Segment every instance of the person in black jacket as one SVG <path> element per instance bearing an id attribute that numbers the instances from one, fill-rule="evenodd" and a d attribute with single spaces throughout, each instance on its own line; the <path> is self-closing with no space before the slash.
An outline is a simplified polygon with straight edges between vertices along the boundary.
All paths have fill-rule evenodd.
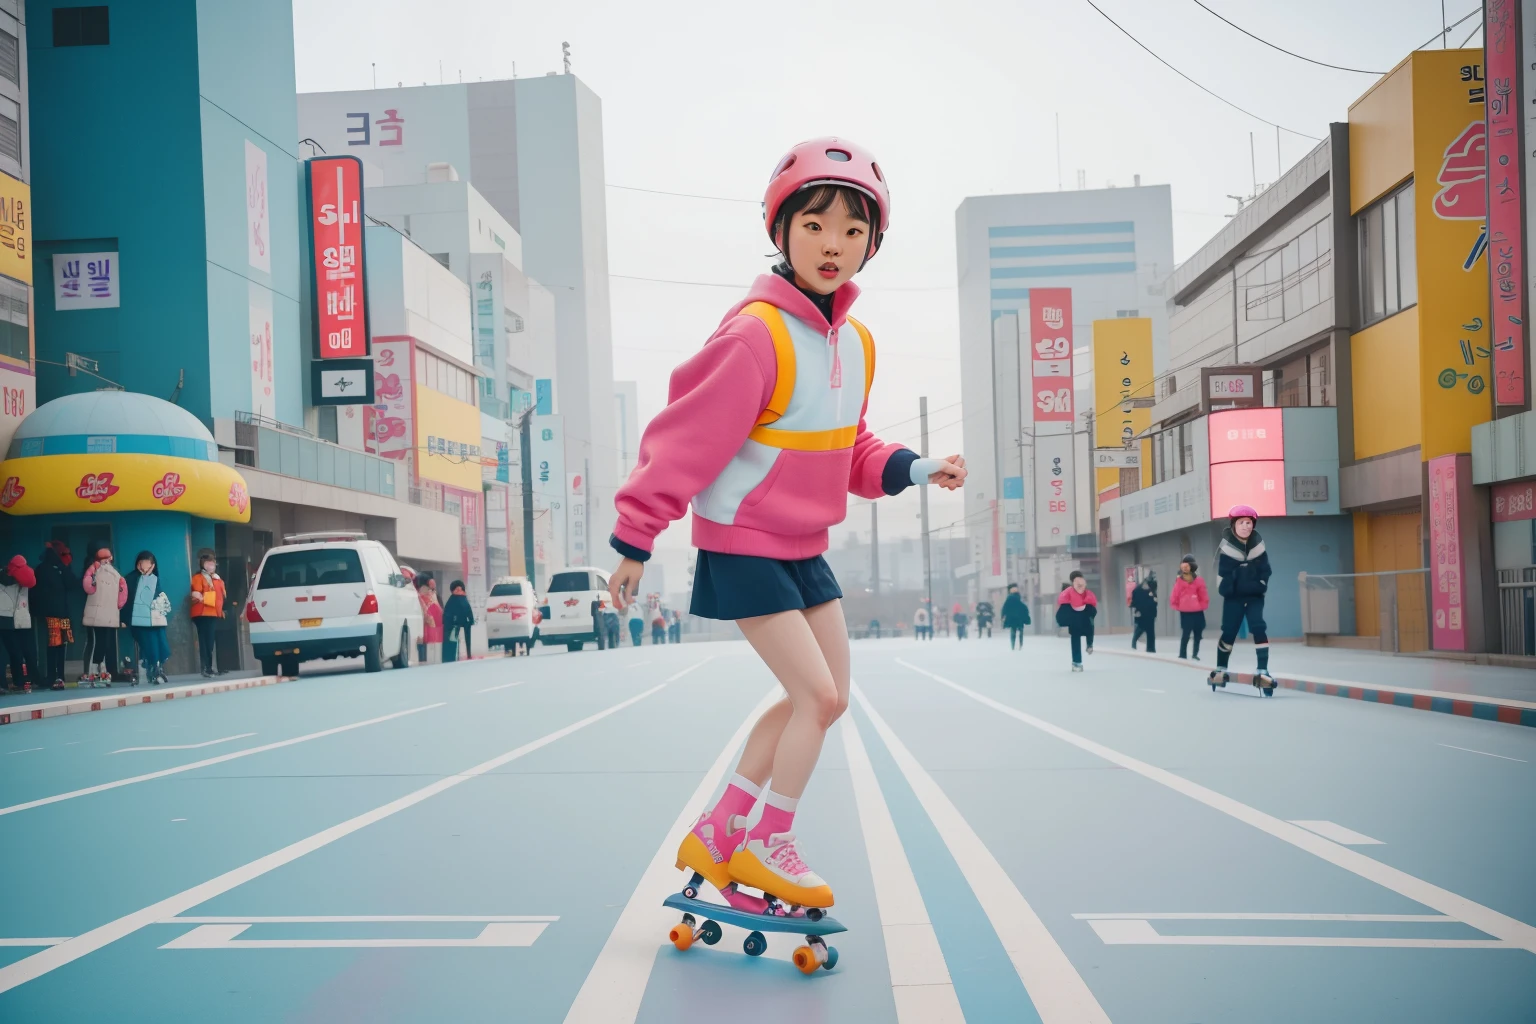
<path id="1" fill-rule="evenodd" d="M 472 656 L 472 627 L 475 621 L 472 609 L 466 595 L 465 585 L 462 581 L 454 580 L 450 587 L 451 594 L 443 609 L 444 636 L 443 647 L 443 659 L 445 663 L 457 660 L 456 630 L 462 630 L 466 660 Z"/>
<path id="2" fill-rule="evenodd" d="M 61 541 L 51 541 L 46 544 L 41 561 L 35 571 L 37 582 L 31 593 L 31 608 L 34 618 L 42 621 L 46 631 L 47 643 L 46 663 L 43 667 L 44 681 L 56 690 L 64 689 L 65 647 L 74 640 L 70 615 L 70 596 L 81 589 L 81 582 L 71 569 L 72 555 L 67 545 Z"/>
<path id="3" fill-rule="evenodd" d="M 1265 545 L 1256 528 L 1258 513 L 1248 505 L 1236 505 L 1229 511 L 1229 527 L 1224 531 L 1219 547 L 1219 593 L 1223 597 L 1222 628 L 1217 657 L 1217 668 L 1210 673 L 1209 680 L 1212 686 L 1225 686 L 1229 679 L 1228 666 L 1235 639 L 1245 618 L 1255 644 L 1257 667 L 1254 682 L 1268 696 L 1273 693 L 1274 682 L 1268 671 L 1269 644 L 1263 614 L 1265 596 L 1272 571 Z"/>
<path id="4" fill-rule="evenodd" d="M 1155 654 L 1155 622 L 1158 612 L 1157 581 L 1155 573 L 1149 573 L 1146 579 L 1132 591 L 1131 604 L 1135 620 L 1132 644 L 1134 650 L 1140 637 L 1145 634 L 1147 640 L 1146 652 Z"/>
<path id="5" fill-rule="evenodd" d="M 1023 649 L 1023 628 L 1031 624 L 1029 609 L 1019 593 L 1017 584 L 1009 584 L 1007 595 L 1001 610 L 1002 625 L 1009 631 L 1010 641 L 1010 649 Z"/>
<path id="6" fill-rule="evenodd" d="M 982 600 L 976 604 L 976 634 L 979 639 L 984 633 L 989 639 L 992 635 L 992 625 L 995 614 L 994 607 L 990 601 Z"/>
<path id="7" fill-rule="evenodd" d="M 1069 575 L 1069 582 L 1063 589 L 1058 600 L 1056 619 L 1058 626 L 1069 630 L 1073 662 L 1072 671 L 1077 672 L 1084 671 L 1082 660 L 1082 641 L 1086 639 L 1087 654 L 1093 654 L 1094 622 L 1097 612 L 1097 600 L 1093 592 L 1088 589 L 1086 578 L 1081 571 L 1073 570 Z"/>

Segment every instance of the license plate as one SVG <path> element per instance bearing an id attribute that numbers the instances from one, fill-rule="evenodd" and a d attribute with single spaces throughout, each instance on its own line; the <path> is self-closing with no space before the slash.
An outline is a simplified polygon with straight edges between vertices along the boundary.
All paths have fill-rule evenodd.
<path id="1" fill-rule="evenodd" d="M 299 621 L 301 628 L 308 628 L 320 626 L 323 620 L 322 618 L 301 618 Z"/>

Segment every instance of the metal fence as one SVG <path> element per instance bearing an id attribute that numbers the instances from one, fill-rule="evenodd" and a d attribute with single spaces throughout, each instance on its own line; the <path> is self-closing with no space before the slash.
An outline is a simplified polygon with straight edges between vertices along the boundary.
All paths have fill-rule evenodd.
<path id="1" fill-rule="evenodd" d="M 1429 648 L 1427 605 L 1428 569 L 1410 569 L 1385 572 L 1323 575 L 1299 574 L 1302 623 L 1305 634 L 1375 638 L 1376 643 L 1369 645 L 1390 652 L 1424 651 Z"/>
<path id="2" fill-rule="evenodd" d="M 1499 606 L 1501 621 L 1502 653 L 1513 655 L 1536 655 L 1536 565 L 1515 569 L 1498 570 Z"/>

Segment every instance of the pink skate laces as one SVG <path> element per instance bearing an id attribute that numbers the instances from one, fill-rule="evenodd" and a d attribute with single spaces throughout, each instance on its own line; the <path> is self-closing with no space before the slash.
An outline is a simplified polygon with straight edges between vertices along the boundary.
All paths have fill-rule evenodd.
<path id="1" fill-rule="evenodd" d="M 768 864 L 785 874 L 794 877 L 799 877 L 810 873 L 810 869 L 799 856 L 795 844 L 795 835 L 790 833 L 772 835 L 768 841 L 773 845 L 767 859 Z"/>

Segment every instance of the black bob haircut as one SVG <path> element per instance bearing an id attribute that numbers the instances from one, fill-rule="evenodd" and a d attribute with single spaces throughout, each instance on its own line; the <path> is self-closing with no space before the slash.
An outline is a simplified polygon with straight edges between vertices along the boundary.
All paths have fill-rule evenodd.
<path id="1" fill-rule="evenodd" d="M 878 204 L 872 197 L 854 187 L 829 183 L 803 188 L 786 198 L 776 214 L 771 234 L 783 257 L 783 265 L 788 266 L 788 258 L 785 252 L 787 229 L 793 217 L 799 213 L 818 214 L 825 213 L 840 201 L 847 215 L 870 225 L 871 243 L 865 254 L 865 262 L 877 250 L 883 235 Z"/>

